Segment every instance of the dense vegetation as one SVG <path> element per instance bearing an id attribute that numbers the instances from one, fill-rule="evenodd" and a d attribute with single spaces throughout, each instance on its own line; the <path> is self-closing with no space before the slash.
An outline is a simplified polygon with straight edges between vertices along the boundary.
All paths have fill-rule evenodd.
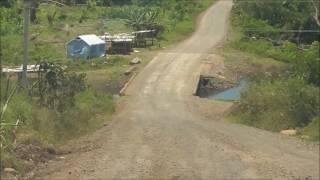
<path id="1" fill-rule="evenodd" d="M 1 153 L 5 158 L 1 159 L 4 166 L 9 167 L 19 167 L 9 154 L 14 153 L 14 149 L 17 143 L 35 143 L 44 147 L 53 143 L 60 143 L 86 133 L 98 127 L 109 118 L 114 111 L 113 99 L 111 95 L 99 93 L 87 85 L 85 74 L 77 74 L 65 69 L 58 65 L 43 63 L 44 71 L 38 74 L 36 77 L 29 79 L 31 86 L 25 90 L 21 88 L 9 77 L 1 82 L 2 101 L 1 118 Z"/>
<path id="2" fill-rule="evenodd" d="M 319 38 L 319 33 L 314 31 L 319 29 L 320 25 L 318 9 L 320 4 L 318 0 L 303 1 L 299 0 L 285 1 L 256 1 L 256 0 L 249 2 L 238 0 L 234 7 L 234 12 L 239 18 L 240 22 L 245 30 L 245 35 L 255 36 L 261 38 L 266 38 L 280 42 L 285 40 L 289 40 L 298 44 L 301 43 L 305 43 L 310 44 Z M 307 31 L 305 30 L 312 30 L 313 32 Z"/>
<path id="3" fill-rule="evenodd" d="M 287 63 L 288 67 L 286 71 L 275 74 L 262 73 L 255 77 L 248 90 L 243 93 L 239 103 L 239 107 L 234 114 L 238 117 L 239 121 L 258 127 L 270 130 L 277 131 L 290 128 L 296 128 L 309 139 L 319 140 L 319 115 L 320 101 L 319 97 L 320 75 L 319 36 L 319 15 L 318 13 L 319 1 L 262 1 L 254 0 L 252 1 L 236 1 L 233 11 L 233 17 L 232 21 L 233 25 L 240 33 L 239 38 L 232 42 L 232 46 L 237 49 L 262 56 L 270 57 L 283 62 Z"/>
<path id="4" fill-rule="evenodd" d="M 111 116 L 114 110 L 114 101 L 110 90 L 105 90 L 106 84 L 122 79 L 123 73 L 129 64 L 128 59 L 124 57 L 111 56 L 90 61 L 71 61 L 65 57 L 65 45 L 68 41 L 81 34 L 93 34 L 102 35 L 106 32 L 113 33 L 121 33 L 144 29 L 158 29 L 158 41 L 163 46 L 179 41 L 194 30 L 194 19 L 196 15 L 207 7 L 213 0 L 192 1 L 176 0 L 59 0 L 48 3 L 32 0 L 31 5 L 30 45 L 29 58 L 30 64 L 41 64 L 46 71 L 29 77 L 29 88 L 21 88 L 17 82 L 17 76 L 1 76 L 1 127 L 0 131 L 1 143 L 1 168 L 12 167 L 21 170 L 20 161 L 15 160 L 16 155 L 15 149 L 18 144 L 36 144 L 40 146 L 63 143 L 67 140 L 78 137 L 99 127 Z M 20 65 L 22 61 L 23 47 L 23 0 L 2 0 L 0 4 L 1 62 L 3 66 Z"/>

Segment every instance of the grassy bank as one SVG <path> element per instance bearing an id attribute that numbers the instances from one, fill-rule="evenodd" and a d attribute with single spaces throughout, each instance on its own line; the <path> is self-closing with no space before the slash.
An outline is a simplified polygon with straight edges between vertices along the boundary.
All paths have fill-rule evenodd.
<path id="1" fill-rule="evenodd" d="M 287 129 L 296 129 L 299 136 L 305 139 L 319 141 L 319 109 L 320 105 L 319 88 L 319 46 L 317 39 L 312 40 L 312 33 L 309 37 L 304 33 L 305 44 L 298 44 L 289 39 L 293 37 L 286 34 L 275 33 L 278 31 L 273 31 L 276 27 L 270 22 L 261 20 L 262 17 L 256 16 L 252 13 L 244 10 L 256 3 L 245 6 L 245 1 L 235 5 L 233 10 L 231 19 L 232 29 L 230 38 L 224 49 L 225 52 L 238 59 L 239 56 L 231 54 L 240 54 L 244 55 L 248 54 L 250 58 L 241 62 L 247 63 L 246 67 L 248 68 L 249 64 L 253 65 L 252 70 L 249 70 L 251 75 L 251 82 L 247 90 L 242 93 L 240 102 L 236 103 L 236 107 L 229 117 L 231 121 L 248 125 L 276 132 Z M 267 28 L 271 31 L 260 31 L 256 32 L 248 31 L 248 29 L 262 29 Z M 288 40 L 277 41 L 272 39 L 278 36 Z M 265 66 L 271 62 L 275 63 L 268 68 L 260 68 Z M 234 60 L 230 63 L 240 64 Z M 281 23 L 278 22 L 277 28 Z M 259 69 L 258 71 L 253 69 Z"/>

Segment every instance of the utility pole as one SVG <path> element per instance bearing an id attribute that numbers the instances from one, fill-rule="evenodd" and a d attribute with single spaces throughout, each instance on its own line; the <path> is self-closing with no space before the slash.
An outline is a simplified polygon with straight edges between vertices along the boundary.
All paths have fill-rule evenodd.
<path id="1" fill-rule="evenodd" d="M 23 87 L 27 87 L 28 86 L 27 71 L 28 60 L 29 52 L 29 30 L 30 12 L 30 0 L 24 0 L 24 45 L 23 62 L 23 69 L 21 79 L 22 85 Z"/>

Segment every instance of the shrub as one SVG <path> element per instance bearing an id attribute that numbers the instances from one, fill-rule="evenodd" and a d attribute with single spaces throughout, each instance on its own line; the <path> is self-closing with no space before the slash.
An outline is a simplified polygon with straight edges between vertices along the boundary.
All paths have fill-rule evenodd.
<path id="1" fill-rule="evenodd" d="M 291 1 L 290 3 L 287 1 L 275 1 L 274 3 L 270 3 L 266 1 L 255 0 L 249 1 L 235 1 L 234 10 L 235 14 L 241 22 L 241 26 L 243 26 L 243 29 L 249 28 L 253 28 L 258 31 L 254 34 L 258 34 L 268 38 L 277 39 L 284 40 L 282 39 L 289 40 L 295 42 L 311 43 L 319 37 L 319 33 L 301 32 L 294 32 L 288 33 L 284 32 L 268 33 L 272 30 L 295 29 L 318 29 L 318 25 L 314 19 L 312 12 L 313 7 L 312 3 L 305 3 L 301 1 Z M 319 0 L 314 2 L 319 6 Z"/>
<path id="2" fill-rule="evenodd" d="M 37 92 L 39 96 L 40 104 L 52 109 L 56 110 L 60 112 L 64 111 L 65 108 L 73 105 L 74 101 L 74 96 L 79 92 L 84 91 L 87 87 L 85 82 L 86 74 L 79 74 L 67 72 L 63 67 L 63 66 L 50 63 L 42 62 L 44 63 L 40 63 L 40 67 L 44 71 L 38 73 L 38 90 Z"/>
<path id="3" fill-rule="evenodd" d="M 319 88 L 309 85 L 308 86 L 303 79 L 296 77 L 288 79 L 277 79 L 279 80 L 265 79 L 261 80 L 252 84 L 247 91 L 242 94 L 239 106 L 239 110 L 236 114 L 246 118 L 243 122 L 259 127 L 270 130 L 277 131 L 288 128 L 303 127 L 309 124 L 314 117 L 319 115 Z"/>
<path id="4" fill-rule="evenodd" d="M 260 39 L 258 40 L 253 40 L 241 39 L 243 40 L 233 42 L 232 45 L 234 48 L 259 55 L 273 58 L 277 60 L 289 63 L 293 68 L 291 72 L 296 75 L 303 77 L 307 82 L 319 86 L 320 84 L 320 60 L 319 47 L 320 45 L 318 41 L 315 41 L 308 49 L 304 50 L 299 49 L 296 44 L 287 41 L 280 47 L 274 47 L 272 43 L 268 41 Z"/>

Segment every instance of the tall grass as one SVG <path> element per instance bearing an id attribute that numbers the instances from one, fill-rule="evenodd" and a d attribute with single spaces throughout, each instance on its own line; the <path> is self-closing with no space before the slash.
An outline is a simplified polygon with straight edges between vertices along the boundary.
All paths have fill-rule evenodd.
<path id="1" fill-rule="evenodd" d="M 320 109 L 319 88 L 309 85 L 307 85 L 303 79 L 297 77 L 286 79 L 286 78 L 274 80 L 270 79 L 259 80 L 251 85 L 247 91 L 242 94 L 238 110 L 235 114 L 241 115 L 241 121 L 247 124 L 273 131 L 279 131 L 284 129 L 300 127 L 302 128 L 307 126 L 312 122 L 313 118 L 320 116 L 319 107 Z"/>
<path id="2" fill-rule="evenodd" d="M 303 137 L 311 140 L 318 141 L 320 140 L 320 118 L 319 116 L 315 118 L 314 118 L 311 123 L 307 126 L 300 130 L 300 133 L 302 136 Z"/>
<path id="3" fill-rule="evenodd" d="M 19 144 L 21 143 L 41 145 L 52 144 L 60 144 L 77 137 L 81 136 L 94 130 L 102 126 L 103 123 L 110 119 L 111 116 L 114 111 L 114 108 L 112 96 L 98 93 L 91 89 L 78 93 L 75 97 L 75 102 L 74 106 L 66 108 L 63 112 L 59 112 L 43 107 L 39 107 L 36 101 L 32 99 L 26 94 L 22 92 L 18 92 L 12 99 L 8 105 L 7 110 L 3 118 L 3 122 L 7 124 L 15 124 L 17 120 L 20 120 L 17 131 L 15 126 L 2 126 L 1 134 L 6 140 L 2 139 L 3 147 L 1 147 L 2 154 L 5 154 L 5 158 L 1 160 L 2 167 L 8 167 L 19 168 L 14 155 L 13 151 L 15 148 L 14 139 Z"/>

